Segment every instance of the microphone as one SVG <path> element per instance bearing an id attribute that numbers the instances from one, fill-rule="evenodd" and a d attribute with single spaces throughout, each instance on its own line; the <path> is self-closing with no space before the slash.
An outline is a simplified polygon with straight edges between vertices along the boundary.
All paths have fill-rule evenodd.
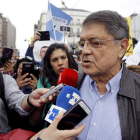
<path id="1" fill-rule="evenodd" d="M 58 79 L 57 86 L 51 89 L 45 94 L 40 97 L 40 99 L 46 98 L 59 90 L 62 89 L 65 85 L 69 85 L 70 86 L 75 87 L 78 81 L 78 75 L 77 71 L 76 71 L 72 69 L 68 68 L 64 70 L 60 75 Z"/>
<path id="2" fill-rule="evenodd" d="M 70 86 L 65 86 L 65 88 L 64 86 L 58 95 L 56 102 L 56 106 L 54 105 L 51 106 L 50 111 L 49 109 L 47 116 L 46 114 L 45 120 L 50 123 L 52 123 L 53 119 L 54 121 L 55 116 L 57 116 L 61 111 L 65 112 L 79 100 L 80 100 L 81 95 L 79 91 L 76 89 Z"/>
<path id="3" fill-rule="evenodd" d="M 69 68 L 68 68 L 64 70 L 60 75 L 58 79 L 57 85 L 61 84 L 61 83 L 72 86 L 73 87 L 75 87 L 78 81 L 78 75 L 77 71 Z"/>

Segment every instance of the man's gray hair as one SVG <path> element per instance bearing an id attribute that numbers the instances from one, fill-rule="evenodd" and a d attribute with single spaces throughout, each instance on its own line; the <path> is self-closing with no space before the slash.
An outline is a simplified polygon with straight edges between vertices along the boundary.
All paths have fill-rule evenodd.
<path id="1" fill-rule="evenodd" d="M 102 24 L 104 25 L 108 33 L 109 34 L 113 36 L 115 40 L 116 39 L 122 39 L 126 38 L 129 39 L 129 27 L 127 23 L 127 20 L 120 15 L 118 13 L 113 11 L 104 10 L 102 11 L 95 12 L 89 15 L 84 21 L 82 25 L 83 27 L 89 25 L 93 23 L 97 23 Z"/>

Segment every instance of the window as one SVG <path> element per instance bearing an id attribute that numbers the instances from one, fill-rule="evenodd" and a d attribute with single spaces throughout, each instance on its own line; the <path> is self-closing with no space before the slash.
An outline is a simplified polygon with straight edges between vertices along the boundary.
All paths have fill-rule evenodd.
<path id="1" fill-rule="evenodd" d="M 80 19 L 77 19 L 77 25 L 80 25 Z"/>
<path id="2" fill-rule="evenodd" d="M 77 28 L 77 37 L 80 37 L 80 28 Z"/>

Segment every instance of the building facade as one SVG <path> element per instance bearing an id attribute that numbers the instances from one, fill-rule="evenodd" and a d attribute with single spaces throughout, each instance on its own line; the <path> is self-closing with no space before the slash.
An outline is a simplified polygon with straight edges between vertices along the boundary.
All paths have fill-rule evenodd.
<path id="1" fill-rule="evenodd" d="M 2 46 L 4 47 L 8 47 L 14 49 L 16 48 L 16 29 L 9 19 L 4 17 L 3 16 L 2 25 Z"/>
<path id="2" fill-rule="evenodd" d="M 131 24 L 132 32 L 132 36 L 138 40 L 140 40 L 140 14 L 132 14 L 131 17 Z"/>
<path id="3" fill-rule="evenodd" d="M 84 20 L 91 12 L 80 9 L 75 9 L 63 8 L 59 8 L 63 11 L 72 17 L 73 19 L 69 25 L 70 29 L 70 31 L 68 32 L 64 32 L 66 38 L 68 42 L 72 49 L 73 48 L 77 48 L 77 42 L 79 41 L 80 37 L 81 30 L 82 24 L 82 23 Z M 41 14 L 40 19 L 38 22 L 38 24 L 34 27 L 38 30 L 45 31 L 46 29 L 47 13 L 47 11 L 43 11 Z"/>
<path id="4" fill-rule="evenodd" d="M 2 20 L 3 16 L 2 18 L 2 13 L 0 13 L 0 48 L 2 48 Z"/>

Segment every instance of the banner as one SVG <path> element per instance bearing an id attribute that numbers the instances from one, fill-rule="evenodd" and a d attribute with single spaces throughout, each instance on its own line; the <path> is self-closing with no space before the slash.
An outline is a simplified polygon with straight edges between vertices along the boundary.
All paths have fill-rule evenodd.
<path id="1" fill-rule="evenodd" d="M 71 17 L 64 12 L 58 8 L 56 7 L 48 1 L 48 8 L 47 15 L 46 30 L 49 31 L 50 31 L 50 38 L 51 38 L 56 41 L 62 41 L 64 39 L 64 35 L 63 31 L 60 31 L 60 26 L 68 26 L 72 19 Z"/>
<path id="2" fill-rule="evenodd" d="M 133 55 L 133 44 L 132 35 L 131 22 L 131 17 L 128 17 L 126 18 L 128 23 L 129 29 L 129 45 L 127 49 L 127 53 L 126 51 L 125 55 Z"/>

